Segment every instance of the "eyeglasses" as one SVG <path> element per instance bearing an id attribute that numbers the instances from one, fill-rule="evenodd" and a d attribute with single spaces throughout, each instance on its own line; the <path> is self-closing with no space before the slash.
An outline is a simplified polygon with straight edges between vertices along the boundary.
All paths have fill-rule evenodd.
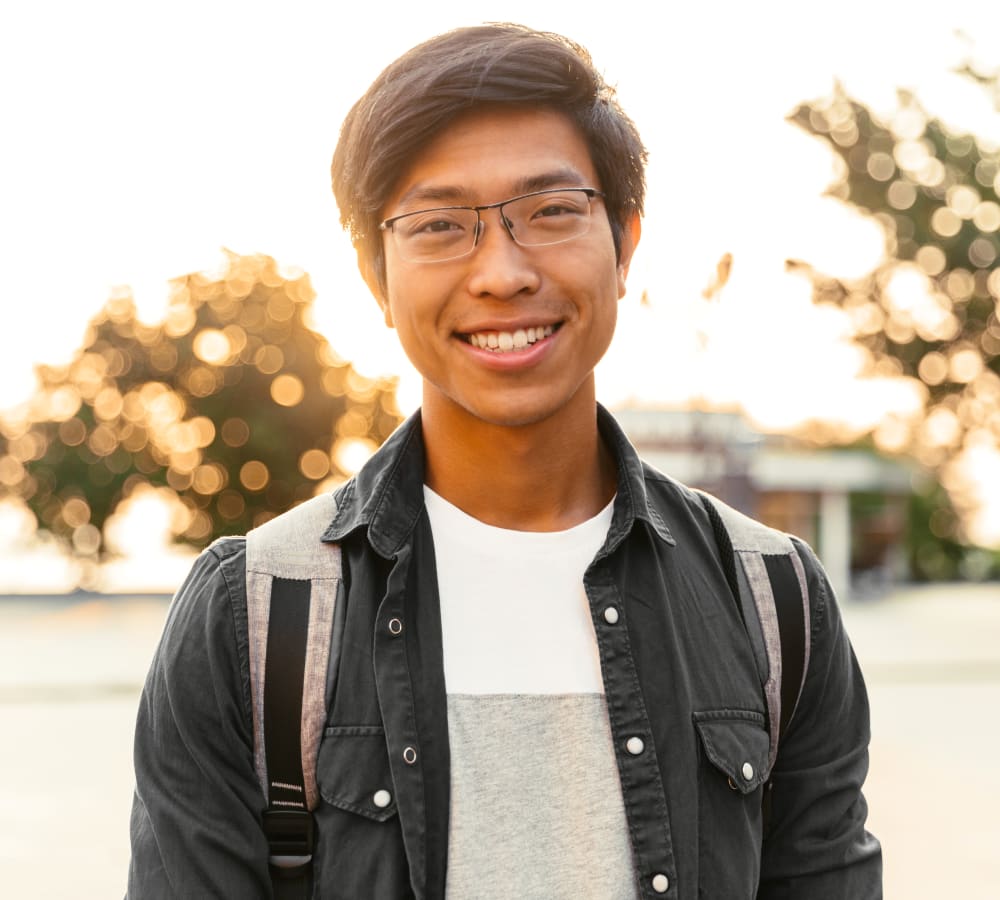
<path id="1" fill-rule="evenodd" d="M 533 192 L 496 203 L 478 206 L 450 206 L 416 211 L 389 218 L 380 223 L 379 230 L 391 232 L 400 257 L 409 262 L 443 262 L 466 256 L 474 250 L 485 226 L 480 212 L 497 208 L 505 230 L 516 244 L 526 247 L 545 246 L 565 242 L 588 233 L 591 220 L 591 201 L 596 197 L 605 197 L 602 192 L 592 188 L 560 188 Z"/>

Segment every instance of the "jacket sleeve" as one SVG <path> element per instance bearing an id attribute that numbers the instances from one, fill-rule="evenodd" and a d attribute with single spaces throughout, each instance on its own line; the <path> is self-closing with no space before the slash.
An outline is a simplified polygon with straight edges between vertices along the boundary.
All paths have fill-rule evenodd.
<path id="1" fill-rule="evenodd" d="M 864 829 L 868 808 L 861 789 L 868 770 L 869 706 L 865 685 L 826 575 L 807 545 L 795 541 L 807 578 L 811 607 L 811 651 L 807 674 L 795 714 L 781 743 L 772 776 L 771 825 L 765 837 L 758 900 L 875 900 L 882 897 L 882 861 L 880 843 Z"/>
<path id="2" fill-rule="evenodd" d="M 253 764 L 245 593 L 245 554 L 243 541 L 227 539 L 206 550 L 198 559 L 173 601 L 140 699 L 134 746 L 136 785 L 131 817 L 131 854 L 127 896 L 133 900 L 158 900 L 162 898 L 258 898 L 271 896 L 267 845 L 261 826 L 264 799 Z"/>

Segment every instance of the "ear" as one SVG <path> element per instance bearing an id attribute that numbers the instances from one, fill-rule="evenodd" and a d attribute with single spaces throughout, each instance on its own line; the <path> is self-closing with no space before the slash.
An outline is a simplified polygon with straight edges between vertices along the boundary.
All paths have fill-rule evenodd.
<path id="1" fill-rule="evenodd" d="M 387 327 L 393 328 L 394 324 L 389 303 L 382 285 L 383 281 L 370 259 L 359 246 L 356 250 L 358 269 L 367 286 L 381 309 Z"/>
<path id="2" fill-rule="evenodd" d="M 626 281 L 632 256 L 639 242 L 641 235 L 641 220 L 638 213 L 634 213 L 624 224 L 622 231 L 619 258 L 617 266 L 618 288 L 618 295 L 620 300 L 626 292 Z"/>

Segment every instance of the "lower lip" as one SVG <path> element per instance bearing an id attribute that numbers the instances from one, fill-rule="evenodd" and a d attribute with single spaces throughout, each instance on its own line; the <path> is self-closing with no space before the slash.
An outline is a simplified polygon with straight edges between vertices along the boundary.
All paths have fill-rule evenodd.
<path id="1" fill-rule="evenodd" d="M 495 371 L 506 372 L 513 372 L 537 365 L 551 350 L 559 334 L 559 330 L 555 330 L 553 334 L 521 349 L 503 352 L 493 351 L 476 346 L 460 338 L 457 339 L 465 350 L 480 364 Z"/>

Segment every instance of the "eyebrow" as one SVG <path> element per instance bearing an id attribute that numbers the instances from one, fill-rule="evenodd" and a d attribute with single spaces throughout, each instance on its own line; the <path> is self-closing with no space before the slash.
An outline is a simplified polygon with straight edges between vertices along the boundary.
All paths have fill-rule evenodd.
<path id="1" fill-rule="evenodd" d="M 567 187 L 584 186 L 585 180 L 575 168 L 565 167 L 552 171 L 519 177 L 510 186 L 512 197 L 556 187 Z M 468 190 L 456 185 L 418 184 L 410 188 L 400 197 L 395 205 L 401 209 L 418 202 L 430 202 L 457 205 L 468 200 Z"/>

